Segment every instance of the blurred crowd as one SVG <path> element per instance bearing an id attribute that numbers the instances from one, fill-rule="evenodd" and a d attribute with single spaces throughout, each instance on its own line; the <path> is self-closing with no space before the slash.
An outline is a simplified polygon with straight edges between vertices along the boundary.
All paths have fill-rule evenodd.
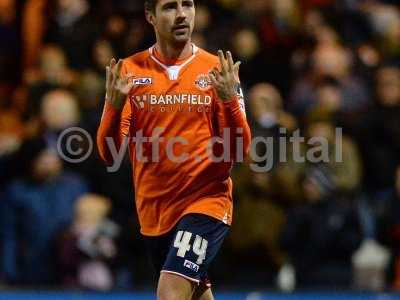
<path id="1" fill-rule="evenodd" d="M 255 151 L 259 159 L 238 165 L 233 169 L 235 208 L 233 228 L 209 275 L 214 282 L 239 287 L 248 286 L 275 287 L 288 291 L 298 288 L 333 287 L 377 290 L 382 289 L 400 290 L 400 6 L 398 1 L 354 0 L 196 0 L 196 27 L 192 38 L 196 45 L 215 53 L 217 49 L 231 49 L 236 60 L 242 60 L 240 73 L 246 101 L 247 113 L 254 137 L 269 138 L 273 145 L 257 144 Z M 153 283 L 156 275 L 150 267 L 139 231 L 133 197 L 130 163 L 126 158 L 117 174 L 107 172 L 95 149 L 88 159 L 79 163 L 63 160 L 58 153 L 65 145 L 57 143 L 62 130 L 77 126 L 95 136 L 104 103 L 105 67 L 112 57 L 123 58 L 154 44 L 152 28 L 145 22 L 142 0 L 0 0 L 0 284 L 7 286 L 80 288 L 100 291 L 132 289 Z M 291 143 L 294 132 L 300 132 L 305 141 L 295 150 Z M 322 159 L 300 161 L 297 155 L 311 152 Z M 269 172 L 255 172 L 252 167 L 270 165 Z M 90 147 L 88 143 L 74 146 Z M 330 152 L 323 153 L 327 145 Z"/>

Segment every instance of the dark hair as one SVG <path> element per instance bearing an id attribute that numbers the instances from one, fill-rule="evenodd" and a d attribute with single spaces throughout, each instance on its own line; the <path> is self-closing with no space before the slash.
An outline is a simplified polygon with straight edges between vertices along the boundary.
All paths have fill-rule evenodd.
<path id="1" fill-rule="evenodd" d="M 155 11 L 157 0 L 144 0 L 144 5 L 145 11 L 153 12 L 154 13 Z"/>

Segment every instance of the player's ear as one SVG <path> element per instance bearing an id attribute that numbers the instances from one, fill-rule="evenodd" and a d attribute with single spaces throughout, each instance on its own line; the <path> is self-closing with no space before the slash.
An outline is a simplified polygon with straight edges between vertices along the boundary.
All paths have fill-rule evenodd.
<path id="1" fill-rule="evenodd" d="M 145 13 L 146 20 L 152 25 L 155 26 L 155 17 L 154 12 L 146 10 Z"/>

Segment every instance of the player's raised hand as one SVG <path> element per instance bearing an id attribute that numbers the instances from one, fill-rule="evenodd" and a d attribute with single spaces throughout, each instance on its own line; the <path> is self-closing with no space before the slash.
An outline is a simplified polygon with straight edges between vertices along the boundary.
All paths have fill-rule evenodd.
<path id="1" fill-rule="evenodd" d="M 120 110 L 123 108 L 126 98 L 126 97 L 132 88 L 134 84 L 132 80 L 133 76 L 121 76 L 121 70 L 123 62 L 120 58 L 117 63 L 114 58 L 110 61 L 110 65 L 106 67 L 106 100 L 115 108 Z"/>
<path id="2" fill-rule="evenodd" d="M 226 58 L 222 50 L 218 50 L 218 54 L 220 62 L 221 72 L 216 67 L 210 72 L 209 76 L 213 86 L 215 89 L 220 99 L 225 102 L 231 100 L 237 93 L 237 87 L 240 82 L 239 77 L 239 67 L 241 63 L 240 61 L 235 63 L 233 61 L 232 55 L 230 51 L 227 51 Z"/>

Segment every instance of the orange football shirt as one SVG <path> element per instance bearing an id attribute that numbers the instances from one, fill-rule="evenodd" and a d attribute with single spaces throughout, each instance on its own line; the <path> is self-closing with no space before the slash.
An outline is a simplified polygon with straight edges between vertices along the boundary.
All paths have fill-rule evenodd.
<path id="1" fill-rule="evenodd" d="M 150 236 L 162 235 L 172 229 L 182 216 L 191 213 L 201 213 L 231 224 L 232 218 L 232 182 L 230 178 L 230 172 L 233 162 L 243 155 L 235 156 L 239 150 L 245 157 L 249 151 L 250 139 L 250 131 L 245 115 L 243 100 L 239 95 L 230 101 L 224 103 L 218 99 L 207 75 L 211 69 L 219 64 L 219 58 L 193 45 L 193 52 L 190 57 L 179 61 L 166 61 L 156 51 L 154 46 L 147 50 L 124 59 L 122 69 L 122 76 L 133 75 L 134 85 L 127 98 L 122 112 L 117 111 L 106 101 L 97 136 L 97 145 L 102 159 L 109 165 L 113 165 L 113 157 L 107 142 L 107 137 L 112 138 L 118 149 L 126 137 L 128 141 L 130 159 L 132 163 L 136 205 L 142 234 Z M 210 158 L 210 142 L 214 137 L 224 137 L 224 127 L 231 131 L 226 134 L 230 148 L 225 161 L 215 161 Z M 213 148 L 215 155 L 222 155 L 222 143 L 216 142 Z M 139 142 L 140 137 L 148 138 L 147 142 L 143 140 Z"/>

